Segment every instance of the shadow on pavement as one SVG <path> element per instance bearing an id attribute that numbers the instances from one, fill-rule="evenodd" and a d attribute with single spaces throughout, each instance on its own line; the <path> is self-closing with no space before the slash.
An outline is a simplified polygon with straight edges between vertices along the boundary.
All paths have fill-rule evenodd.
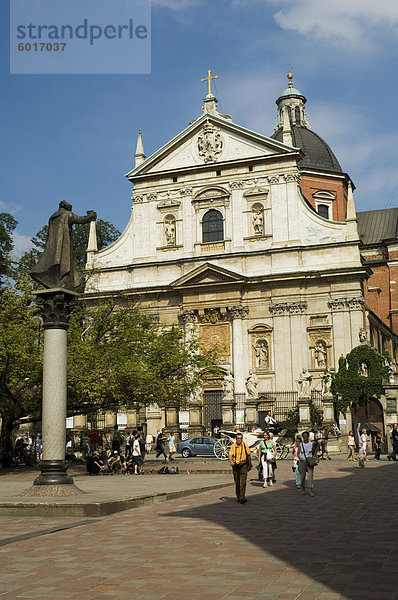
<path id="1" fill-rule="evenodd" d="M 277 483 L 273 488 L 263 489 L 260 482 L 255 480 L 256 470 L 250 471 L 247 489 L 248 503 L 244 505 L 237 504 L 233 492 L 233 487 L 220 497 L 221 501 L 188 510 L 174 511 L 164 516 L 199 519 L 210 522 L 234 534 L 229 542 L 232 546 L 222 550 L 233 558 L 235 552 L 238 562 L 254 554 L 242 540 L 265 553 L 261 562 L 263 575 L 272 582 L 277 574 L 278 565 L 273 556 L 314 581 L 308 582 L 310 595 L 304 594 L 300 598 L 318 598 L 316 591 L 325 586 L 349 599 L 397 600 L 398 593 L 398 465 L 382 463 L 363 468 L 334 465 L 333 473 L 322 471 L 322 467 L 316 467 L 314 498 L 304 496 L 296 488 L 294 479 L 285 483 Z M 250 578 L 250 562 L 243 569 Z M 220 529 L 215 527 L 215 537 Z M 291 578 L 294 585 L 295 571 Z"/>

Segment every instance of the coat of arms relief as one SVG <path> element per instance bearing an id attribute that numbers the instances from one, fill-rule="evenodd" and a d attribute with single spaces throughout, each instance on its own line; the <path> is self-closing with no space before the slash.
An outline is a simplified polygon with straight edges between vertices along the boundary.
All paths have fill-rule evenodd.
<path id="1" fill-rule="evenodd" d="M 204 124 L 198 138 L 197 148 L 199 156 L 204 159 L 204 163 L 215 162 L 222 153 L 223 149 L 223 140 L 220 133 L 220 129 L 208 122 Z"/>

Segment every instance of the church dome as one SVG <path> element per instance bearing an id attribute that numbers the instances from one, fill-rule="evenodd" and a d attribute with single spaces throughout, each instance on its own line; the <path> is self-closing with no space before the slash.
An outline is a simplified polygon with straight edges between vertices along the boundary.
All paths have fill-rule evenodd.
<path id="1" fill-rule="evenodd" d="M 309 128 L 309 124 L 306 116 L 305 109 L 306 99 L 303 95 L 292 83 L 293 75 L 290 71 L 287 76 L 288 82 L 288 86 L 281 94 L 276 101 L 278 108 L 278 116 L 276 128 L 274 133 L 271 137 L 276 140 L 301 149 L 305 156 L 301 161 L 299 167 L 306 168 L 337 173 L 342 173 L 342 169 L 336 157 L 326 142 Z"/>
<path id="2" fill-rule="evenodd" d="M 336 157 L 326 142 L 321 137 L 311 130 L 306 127 L 292 124 L 291 129 L 293 146 L 301 149 L 305 155 L 300 163 L 300 167 L 339 173 L 343 172 L 341 167 Z M 283 140 L 283 128 L 281 127 L 270 137 L 282 142 Z"/>

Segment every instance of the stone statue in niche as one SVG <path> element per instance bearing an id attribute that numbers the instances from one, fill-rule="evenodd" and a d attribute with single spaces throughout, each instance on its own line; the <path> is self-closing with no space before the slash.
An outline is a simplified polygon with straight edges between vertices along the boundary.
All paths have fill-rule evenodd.
<path id="1" fill-rule="evenodd" d="M 305 367 L 304 367 L 297 381 L 299 389 L 299 397 L 309 397 L 311 394 L 311 387 L 312 377 L 308 371 L 309 370 Z"/>
<path id="2" fill-rule="evenodd" d="M 165 220 L 164 225 L 164 229 L 166 241 L 167 246 L 168 245 L 175 245 L 176 243 L 176 231 L 175 220 L 170 218 L 170 219 Z"/>
<path id="3" fill-rule="evenodd" d="M 368 372 L 368 365 L 364 362 L 363 361 L 360 365 L 360 375 L 364 377 L 368 377 L 369 373 Z"/>
<path id="4" fill-rule="evenodd" d="M 230 369 L 228 369 L 227 373 L 224 375 L 223 382 L 224 399 L 233 399 L 234 381 L 234 379 Z"/>
<path id="5" fill-rule="evenodd" d="M 315 344 L 314 350 L 315 364 L 315 368 L 320 369 L 326 369 L 327 365 L 327 353 L 325 344 L 322 340 L 318 340 Z"/>
<path id="6" fill-rule="evenodd" d="M 258 398 L 258 390 L 257 392 L 258 379 L 254 372 L 250 369 L 249 374 L 247 378 L 245 383 L 248 396 L 253 399 L 254 398 Z"/>
<path id="7" fill-rule="evenodd" d="M 264 235 L 264 219 L 263 210 L 262 208 L 257 206 L 253 208 L 252 219 L 253 226 L 255 235 Z"/>
<path id="8" fill-rule="evenodd" d="M 254 347 L 255 355 L 255 363 L 257 369 L 267 369 L 269 365 L 268 350 L 268 345 L 266 339 L 258 339 Z"/>

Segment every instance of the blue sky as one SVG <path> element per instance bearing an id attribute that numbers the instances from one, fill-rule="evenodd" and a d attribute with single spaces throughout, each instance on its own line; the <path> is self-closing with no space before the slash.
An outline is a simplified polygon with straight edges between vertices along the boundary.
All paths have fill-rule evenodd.
<path id="1" fill-rule="evenodd" d="M 202 0 L 152 0 L 152 69 L 149 75 L 9 75 L 8 9 L 4 1 L 1 6 L 1 112 L 2 143 L 1 150 L 0 211 L 12 212 L 19 222 L 15 237 L 16 254 L 26 248 L 29 240 L 47 221 L 61 199 L 69 200 L 77 214 L 84 214 L 87 209 L 95 209 L 99 216 L 123 230 L 129 219 L 131 207 L 131 186 L 123 175 L 132 168 L 138 128 L 142 129 L 145 152 L 148 156 L 186 127 L 190 120 L 199 116 L 206 87 L 200 80 L 210 68 L 220 76 L 215 89 L 221 112 L 231 114 L 234 121 L 265 135 L 272 135 L 276 116 L 275 100 L 287 84 L 286 74 L 291 67 L 295 84 L 307 98 L 307 113 L 311 127 L 329 143 L 343 168 L 352 178 L 356 186 L 355 199 L 358 211 L 398 205 L 397 147 L 398 143 L 397 114 L 398 3 L 390 0 Z"/>

